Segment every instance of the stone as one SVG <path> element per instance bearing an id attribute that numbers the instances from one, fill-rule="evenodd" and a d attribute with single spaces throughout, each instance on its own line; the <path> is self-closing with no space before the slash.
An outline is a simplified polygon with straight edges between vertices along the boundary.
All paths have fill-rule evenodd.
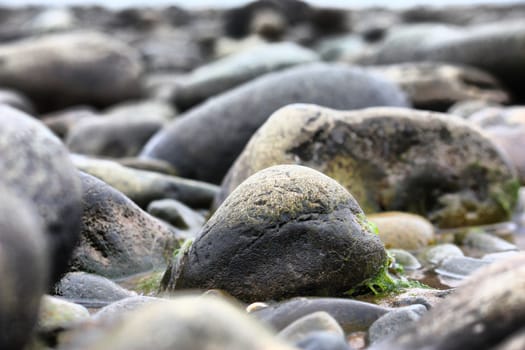
<path id="1" fill-rule="evenodd" d="M 63 277 L 55 286 L 55 293 L 63 298 L 88 307 L 94 307 L 105 306 L 106 304 L 136 295 L 136 293 L 123 288 L 111 280 L 100 276 L 83 272 L 70 272 Z"/>
<path id="2" fill-rule="evenodd" d="M 44 9 L 34 17 L 31 21 L 28 26 L 30 30 L 36 33 L 41 33 L 70 30 L 73 29 L 76 24 L 76 19 L 74 13 L 70 9 L 64 8 L 57 8 L 52 8 Z"/>
<path id="3" fill-rule="evenodd" d="M 173 199 L 164 199 L 162 200 L 157 200 L 152 202 L 148 205 L 147 212 L 154 216 L 167 222 L 186 233 L 187 237 L 185 238 L 195 238 L 195 236 L 202 227 L 206 220 L 204 216 L 188 207 L 182 203 Z"/>
<path id="4" fill-rule="evenodd" d="M 340 337 L 340 338 L 345 339 L 345 334 L 341 327 L 334 318 L 324 311 L 319 311 L 302 317 L 293 322 L 277 334 L 282 339 L 290 343 L 294 343 L 299 341 L 306 337 L 311 333 L 316 332 L 329 332 Z"/>
<path id="5" fill-rule="evenodd" d="M 178 349 L 183 350 L 201 349 L 205 350 L 218 349 L 243 350 L 248 349 L 263 349 L 290 350 L 295 349 L 278 340 L 272 333 L 245 314 L 238 308 L 218 298 L 208 297 L 192 297 L 186 296 L 144 306 L 137 310 L 129 313 L 118 322 L 94 329 L 79 332 L 64 348 L 105 349 L 123 350 L 124 349 L 145 350 L 154 348 L 158 350 Z"/>
<path id="6" fill-rule="evenodd" d="M 54 331 L 72 328 L 79 323 L 87 320 L 90 316 L 89 311 L 84 306 L 56 297 L 45 295 L 42 299 L 39 314 L 37 331 L 40 333 L 50 333 Z"/>
<path id="7" fill-rule="evenodd" d="M 0 45 L 0 60 L 4 63 L 0 69 L 0 85 L 20 91 L 29 97 L 39 111 L 48 111 L 83 103 L 98 106 L 106 106 L 127 99 L 134 98 L 140 95 L 140 79 L 142 68 L 138 55 L 132 48 L 102 33 L 77 31 L 66 33 L 45 35 Z"/>
<path id="8" fill-rule="evenodd" d="M 101 308 L 92 317 L 95 322 L 99 322 L 102 324 L 110 324 L 128 317 L 130 313 L 143 307 L 150 304 L 163 303 L 167 302 L 167 299 L 159 298 L 155 297 L 138 295 L 139 296 L 132 296 L 127 298 L 121 299 Z"/>
<path id="9" fill-rule="evenodd" d="M 141 157 L 167 160 L 174 166 L 180 176 L 198 179 L 218 184 L 253 134 L 275 110 L 288 104 L 296 102 L 314 103 L 338 109 L 351 109 L 382 105 L 407 106 L 408 103 L 399 88 L 380 77 L 367 73 L 362 69 L 336 65 L 312 64 L 287 69 L 262 76 L 222 94 L 190 110 L 172 122 L 151 138 L 142 151 Z"/>
<path id="10" fill-rule="evenodd" d="M 259 170 L 277 164 L 297 164 L 312 167 L 337 180 L 353 195 L 367 214 L 383 211 L 402 211 L 422 215 L 441 228 L 486 224 L 507 220 L 512 213 L 515 205 L 518 182 L 514 169 L 500 150 L 479 130 L 463 120 L 449 115 L 403 108 L 383 107 L 349 111 L 337 111 L 313 105 L 298 104 L 285 107 L 275 112 L 251 139 L 224 179 L 215 207 L 245 179 Z"/>
<path id="11" fill-rule="evenodd" d="M 59 139 L 40 122 L 34 118 L 22 112 L 7 106 L 0 106 L 0 117 L 2 121 L 0 128 L 0 147 L 2 151 L 0 157 L 0 178 L 16 195 L 26 199 L 36 206 L 38 213 L 43 219 L 49 251 L 50 261 L 50 268 L 49 283 L 50 287 L 59 279 L 61 274 L 66 271 L 68 262 L 74 247 L 78 240 L 79 234 L 81 211 L 81 188 L 77 173 L 69 158 L 68 152 Z"/>
<path id="12" fill-rule="evenodd" d="M 411 324 L 416 322 L 427 311 L 426 307 L 420 304 L 417 304 L 409 306 L 395 309 L 386 314 L 381 317 L 370 326 L 368 333 L 369 342 L 373 344 L 374 342 L 382 341 L 399 333 Z"/>
<path id="13" fill-rule="evenodd" d="M 455 257 L 463 257 L 464 253 L 462 251 L 457 245 L 449 243 L 439 244 L 435 246 L 430 247 L 422 252 L 420 255 L 420 261 L 424 261 L 424 264 L 435 265 L 440 265 L 445 259 Z"/>
<path id="14" fill-rule="evenodd" d="M 525 58 L 522 46 L 525 35 L 525 26 L 522 20 L 509 21 L 476 25 L 465 27 L 430 25 L 416 25 L 390 32 L 383 43 L 379 44 L 376 53 L 362 62 L 379 64 L 412 61 L 433 61 L 469 65 L 488 71 L 505 83 L 513 92 L 522 97 L 523 93 L 519 87 L 524 77 L 522 70 L 522 63 Z"/>
<path id="15" fill-rule="evenodd" d="M 456 115 L 465 119 L 468 119 L 471 115 L 488 107 L 498 107 L 499 104 L 491 102 L 484 100 L 462 100 L 464 101 L 459 101 L 455 103 L 448 109 L 447 113 L 450 114 Z"/>
<path id="16" fill-rule="evenodd" d="M 120 191 L 142 208 L 146 208 L 151 201 L 162 199 L 176 199 L 189 206 L 199 208 L 209 208 L 219 190 L 218 186 L 202 182 L 158 173 L 151 171 L 133 169 L 108 160 L 94 159 L 83 157 L 73 157 L 73 161 L 79 169 L 100 179 Z"/>
<path id="17" fill-rule="evenodd" d="M 347 343 L 345 339 L 338 336 L 331 332 L 314 332 L 297 342 L 295 344 L 297 348 L 305 350 L 352 350 Z"/>
<path id="18" fill-rule="evenodd" d="M 395 263 L 400 265 L 406 270 L 416 270 L 420 268 L 422 266 L 415 256 L 405 250 L 401 249 L 389 249 L 388 252 L 394 257 L 395 261 Z"/>
<path id="19" fill-rule="evenodd" d="M 524 295 L 520 292 L 525 286 L 525 254 L 521 254 L 495 263 L 480 269 L 470 277 L 448 297 L 446 301 L 438 304 L 421 318 L 395 337 L 369 349 L 377 350 L 389 349 L 396 350 L 401 349 L 408 350 L 425 348 L 438 350 L 477 349 L 483 350 L 496 348 L 514 335 L 516 331 L 522 329 L 525 318 L 525 304 Z"/>
<path id="20" fill-rule="evenodd" d="M 122 277 L 164 266 L 170 255 L 177 245 L 177 234 L 175 230 L 143 211 L 122 193 L 94 177 L 84 173 L 78 172 L 82 182 L 83 194 L 82 199 L 83 209 L 80 241 L 74 252 L 70 269 L 74 271 L 83 271 L 98 274 L 102 276 L 115 278 Z"/>
<path id="21" fill-rule="evenodd" d="M 167 299 L 158 298 L 144 295 L 139 295 L 121 299 L 116 301 L 103 307 L 93 315 L 93 320 L 102 324 L 110 324 L 123 319 L 127 318 L 130 313 L 143 307 L 146 305 L 157 303 L 163 303 L 167 301 Z"/>
<path id="22" fill-rule="evenodd" d="M 441 276 L 448 278 L 457 279 L 463 279 L 471 274 L 475 271 L 492 263 L 489 261 L 475 258 L 467 257 L 449 257 L 442 261 L 438 268 L 435 269 L 435 272 Z"/>
<path id="23" fill-rule="evenodd" d="M 350 194 L 334 180 L 310 168 L 293 165 L 281 165 L 262 170 L 248 179 L 236 189 L 207 222 L 188 250 L 181 253 L 162 286 L 168 290 L 195 288 L 206 289 L 216 288 L 224 290 L 242 301 L 250 302 L 304 295 L 317 296 L 338 296 L 367 279 L 375 276 L 386 266 L 386 253 L 378 237 L 372 232 L 360 207 Z"/>
<path id="24" fill-rule="evenodd" d="M 317 47 L 317 50 L 322 59 L 329 61 L 353 61 L 357 57 L 362 54 L 362 51 L 367 49 L 367 44 L 361 35 L 351 33 L 353 34 L 348 34 L 338 37 L 325 39 L 320 42 Z"/>
<path id="25" fill-rule="evenodd" d="M 494 235 L 483 232 L 472 231 L 467 234 L 463 240 L 463 245 L 469 247 L 474 248 L 484 253 L 493 253 L 509 251 L 517 251 L 518 247 L 503 239 Z"/>
<path id="26" fill-rule="evenodd" d="M 293 322 L 312 313 L 322 311 L 327 313 L 334 318 L 346 333 L 358 331 L 364 331 L 368 329 L 370 325 L 383 315 L 389 312 L 390 308 L 378 306 L 374 304 L 345 298 L 310 298 L 300 297 L 277 303 L 266 308 L 254 311 L 250 314 L 279 331 L 284 329 Z"/>
<path id="27" fill-rule="evenodd" d="M 431 62 L 406 63 L 371 67 L 370 70 L 384 76 L 401 87 L 408 96 L 415 108 L 431 110 L 445 111 L 456 102 L 466 100 L 476 99 L 486 101 L 490 103 L 506 103 L 510 102 L 510 96 L 502 87 L 498 80 L 490 74 L 473 67 Z"/>
<path id="28" fill-rule="evenodd" d="M 34 108 L 30 100 L 25 96 L 19 92 L 13 90 L 7 89 L 0 89 L 0 104 L 6 104 L 14 108 L 18 109 L 22 111 L 30 114 L 34 112 Z"/>
<path id="29" fill-rule="evenodd" d="M 36 210 L 29 202 L 25 201 L 4 185 L 0 183 L 0 192 L 2 196 L 0 203 L 0 273 L 1 277 L 0 290 L 0 349 L 22 349 L 29 339 L 37 320 L 40 300 L 48 283 L 48 274 L 49 266 L 44 226 Z"/>
<path id="30" fill-rule="evenodd" d="M 174 168 L 168 163 L 164 161 L 155 159 L 147 159 L 135 157 L 126 157 L 124 158 L 114 159 L 114 161 L 126 167 L 140 170 L 144 170 L 163 174 L 176 176 L 176 172 Z"/>
<path id="31" fill-rule="evenodd" d="M 418 250 L 427 246 L 435 241 L 434 228 L 428 220 L 421 216 L 413 214 L 398 212 L 382 212 L 384 213 L 371 214 L 367 216 L 368 220 L 377 226 L 379 237 L 387 249 L 394 248 L 408 250 Z"/>
<path id="32" fill-rule="evenodd" d="M 503 149 L 518 172 L 521 184 L 525 184 L 525 155 L 521 151 L 525 145 L 525 107 L 521 106 L 514 106 L 512 107 L 488 107 L 470 115 L 468 120 L 482 127 L 486 133 L 491 139 L 496 144 Z"/>
<path id="33" fill-rule="evenodd" d="M 86 106 L 74 106 L 65 109 L 46 114 L 41 117 L 41 121 L 56 135 L 63 140 L 66 138 L 70 131 L 72 129 L 83 120 L 87 119 L 92 120 L 101 116 L 90 107 Z"/>
<path id="34" fill-rule="evenodd" d="M 220 59 L 196 69 L 179 83 L 175 96 L 175 104 L 182 109 L 187 109 L 211 97 L 264 74 L 297 65 L 318 61 L 318 56 L 313 52 L 294 43 L 286 42 L 285 43 L 265 44 Z"/>
<path id="35" fill-rule="evenodd" d="M 443 289 L 445 290 L 430 288 L 409 288 L 399 293 L 392 293 L 377 297 L 374 298 L 374 303 L 381 307 L 388 308 L 396 308 L 414 305 L 423 305 L 428 311 L 445 300 L 455 289 Z"/>

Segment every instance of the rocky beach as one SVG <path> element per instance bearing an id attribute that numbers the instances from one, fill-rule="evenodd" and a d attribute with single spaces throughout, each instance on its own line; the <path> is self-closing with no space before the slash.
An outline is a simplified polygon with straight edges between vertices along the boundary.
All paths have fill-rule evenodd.
<path id="1" fill-rule="evenodd" d="M 170 6 L 117 8 L 89 5 L 0 7 L 0 349 L 12 350 L 250 350 L 525 350 L 525 84 L 525 4 L 350 8 L 325 7 L 296 0 L 259 0 L 235 7 L 193 8 Z"/>

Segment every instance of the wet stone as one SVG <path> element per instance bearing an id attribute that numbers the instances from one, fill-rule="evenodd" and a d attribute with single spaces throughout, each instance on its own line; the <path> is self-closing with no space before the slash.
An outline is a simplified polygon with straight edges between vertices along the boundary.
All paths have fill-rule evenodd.
<path id="1" fill-rule="evenodd" d="M 491 262 L 485 260 L 467 257 L 450 257 L 443 260 L 439 266 L 439 267 L 435 269 L 435 272 L 442 276 L 446 278 L 459 279 L 463 279 L 471 274 L 475 271 L 481 268 L 490 264 Z"/>
<path id="2" fill-rule="evenodd" d="M 411 323 L 416 322 L 422 315 L 426 313 L 427 308 L 419 303 L 414 305 L 398 308 L 393 310 L 381 317 L 370 326 L 368 333 L 368 338 L 370 343 L 374 343 L 380 341 L 384 341 L 386 338 L 391 337 L 397 334 L 407 327 Z"/>
<path id="3" fill-rule="evenodd" d="M 300 341 L 315 332 L 329 332 L 339 336 L 343 339 L 346 337 L 341 327 L 334 318 L 324 311 L 318 311 L 300 318 L 289 325 L 278 334 L 279 337 L 291 343 L 295 343 Z"/>
<path id="4" fill-rule="evenodd" d="M 389 249 L 388 252 L 394 257 L 395 261 L 395 263 L 399 264 L 406 270 L 415 270 L 419 269 L 422 265 L 421 264 L 415 256 L 405 250 L 399 249 Z"/>
<path id="5" fill-rule="evenodd" d="M 420 255 L 420 260 L 426 264 L 435 265 L 440 265 L 445 259 L 455 257 L 462 257 L 465 255 L 460 248 L 453 244 L 447 243 L 445 244 L 440 244 L 429 248 L 423 251 Z"/>
<path id="6" fill-rule="evenodd" d="M 518 247 L 501 238 L 494 235 L 483 232 L 472 231 L 468 233 L 463 240 L 462 244 L 468 247 L 474 248 L 484 253 L 492 253 L 510 251 L 517 251 Z"/>
<path id="7" fill-rule="evenodd" d="M 202 227 L 206 220 L 204 216 L 180 202 L 173 199 L 164 199 L 162 200 L 157 200 L 152 202 L 148 205 L 147 212 L 154 216 L 167 222 L 179 229 L 185 231 L 180 234 L 188 238 L 194 238 L 197 233 Z"/>

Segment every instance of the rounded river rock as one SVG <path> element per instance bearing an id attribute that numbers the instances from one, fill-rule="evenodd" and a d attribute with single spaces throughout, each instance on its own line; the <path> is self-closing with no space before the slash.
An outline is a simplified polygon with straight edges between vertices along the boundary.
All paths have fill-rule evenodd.
<path id="1" fill-rule="evenodd" d="M 191 288 L 222 289 L 241 300 L 248 302 L 273 299 L 281 299 L 298 295 L 329 296 L 341 295 L 350 288 L 377 274 L 386 262 L 386 252 L 377 235 L 371 232 L 361 209 L 352 196 L 334 180 L 310 168 L 292 165 L 282 165 L 266 169 L 249 178 L 233 192 L 207 223 L 189 249 L 182 253 L 174 267 L 164 278 L 164 287 L 170 290 Z"/>

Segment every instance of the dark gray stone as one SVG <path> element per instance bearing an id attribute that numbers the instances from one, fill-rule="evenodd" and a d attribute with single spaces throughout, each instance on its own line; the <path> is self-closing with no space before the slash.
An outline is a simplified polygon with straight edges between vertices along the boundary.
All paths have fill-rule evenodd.
<path id="1" fill-rule="evenodd" d="M 165 266 L 168 258 L 177 244 L 177 236 L 175 230 L 141 210 L 138 206 L 120 192 L 96 178 L 84 173 L 78 172 L 84 189 L 82 198 L 83 210 L 80 242 L 74 252 L 71 264 L 71 270 L 89 272 L 108 277 L 121 277 Z"/>
<path id="2" fill-rule="evenodd" d="M 373 277 L 383 269 L 386 262 L 386 253 L 379 237 L 372 232 L 360 207 L 350 194 L 334 180 L 310 168 L 293 165 L 282 165 L 268 168 L 257 173 L 240 185 L 207 222 L 188 251 L 180 253 L 176 263 L 166 275 L 162 287 L 169 290 L 194 288 L 209 289 L 221 289 L 246 302 L 275 299 L 304 295 L 321 296 L 338 296 L 367 279 Z"/>
<path id="3" fill-rule="evenodd" d="M 492 263 L 490 261 L 468 257 L 451 257 L 444 260 L 435 271 L 438 275 L 448 278 L 459 279 L 463 279 L 471 274 L 475 271 Z"/>
<path id="4" fill-rule="evenodd" d="M 147 212 L 154 216 L 167 222 L 179 229 L 183 231 L 181 234 L 185 235 L 189 238 L 194 238 L 196 234 L 203 226 L 206 220 L 204 216 L 188 207 L 182 203 L 173 199 L 165 199 L 161 200 L 157 200 L 152 202 L 148 205 Z"/>
<path id="5" fill-rule="evenodd" d="M 380 341 L 384 341 L 386 338 L 395 336 L 406 328 L 412 323 L 417 321 L 427 311 L 426 306 L 419 304 L 408 306 L 395 309 L 381 317 L 371 325 L 368 331 L 368 338 L 371 344 Z"/>
<path id="6" fill-rule="evenodd" d="M 70 160 L 67 150 L 57 137 L 53 134 L 40 122 L 22 112 L 7 106 L 0 106 L 0 117 L 3 121 L 0 125 L 0 147 L 2 151 L 0 155 L 0 179 L 19 196 L 26 198 L 35 205 L 44 222 L 50 257 L 51 264 L 49 281 L 51 285 L 58 281 L 61 274 L 65 271 L 73 249 L 78 240 L 81 214 L 81 190 L 77 172 Z"/>
<path id="7" fill-rule="evenodd" d="M 29 339 L 32 330 L 36 323 L 39 309 L 40 300 L 47 285 L 48 270 L 49 266 L 44 227 L 36 210 L 31 204 L 21 199 L 19 194 L 12 192 L 4 185 L 0 183 L 0 192 L 2 196 L 0 202 L 0 274 L 1 278 L 0 289 L 0 349 L 22 349 Z"/>
<path id="8" fill-rule="evenodd" d="M 307 350 L 351 350 L 345 339 L 331 332 L 314 332 L 309 335 L 301 340 L 294 344 L 300 349 Z"/>
<path id="9" fill-rule="evenodd" d="M 34 108 L 31 102 L 27 97 L 16 91 L 11 90 L 7 89 L 0 89 L 0 104 L 6 104 L 12 107 L 20 110 L 27 113 L 34 113 Z"/>
<path id="10" fill-rule="evenodd" d="M 313 103 L 338 109 L 351 109 L 382 105 L 407 106 L 408 102 L 399 88 L 380 77 L 366 72 L 361 69 L 335 65 L 313 64 L 293 68 L 265 75 L 229 91 L 189 111 L 156 134 L 146 145 L 140 154 L 144 157 L 157 158 L 169 161 L 176 169 L 180 176 L 194 178 L 215 183 L 220 182 L 226 172 L 252 135 L 267 119 L 275 110 L 288 104 L 298 102 Z"/>

